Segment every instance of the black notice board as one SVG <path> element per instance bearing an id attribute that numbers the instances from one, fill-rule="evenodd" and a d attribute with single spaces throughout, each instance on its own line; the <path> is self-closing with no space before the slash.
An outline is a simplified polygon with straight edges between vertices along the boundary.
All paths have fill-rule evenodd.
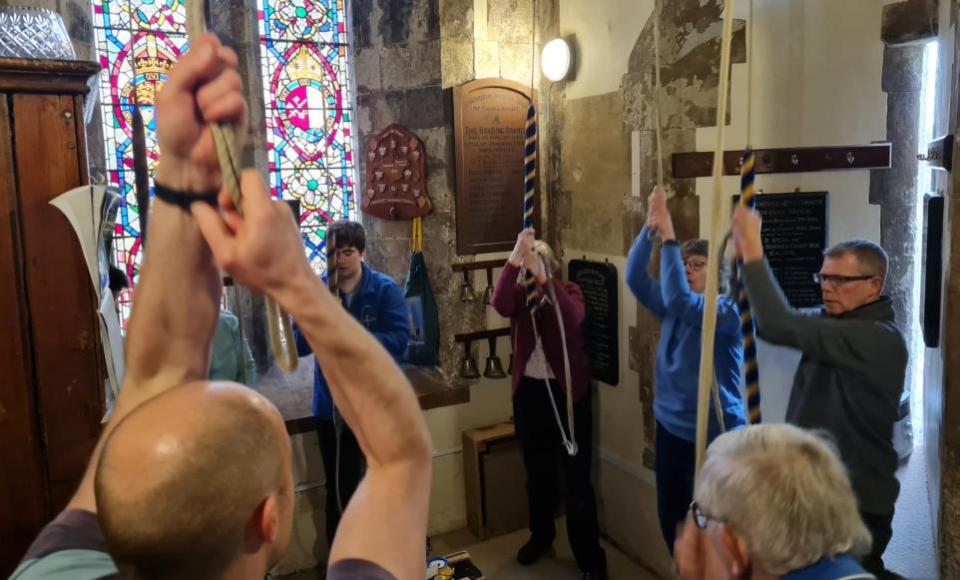
<path id="1" fill-rule="evenodd" d="M 803 193 L 765 194 L 757 196 L 758 210 L 763 219 L 762 234 L 765 255 L 779 283 L 791 305 L 796 308 L 816 307 L 823 303 L 820 288 L 813 280 L 813 274 L 819 271 L 823 261 L 823 253 L 826 249 L 828 225 L 828 192 L 804 192 Z"/>
<path id="2" fill-rule="evenodd" d="M 925 345 L 930 348 L 937 348 L 940 342 L 941 324 L 942 291 L 944 199 L 942 195 L 927 194 L 924 201 L 923 271 L 921 309 L 921 324 Z"/>
<path id="3" fill-rule="evenodd" d="M 618 292 L 619 288 L 617 268 L 613 264 L 582 260 L 570 260 L 568 268 L 568 279 L 579 286 L 585 299 L 586 315 L 582 328 L 586 352 L 590 362 L 593 378 L 614 386 L 619 383 L 619 309 Z"/>

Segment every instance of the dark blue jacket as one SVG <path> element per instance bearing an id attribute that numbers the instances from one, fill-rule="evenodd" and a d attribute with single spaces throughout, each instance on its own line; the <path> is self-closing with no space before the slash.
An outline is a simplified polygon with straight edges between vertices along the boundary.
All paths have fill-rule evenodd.
<path id="1" fill-rule="evenodd" d="M 391 278 L 370 268 L 367 264 L 362 263 L 362 278 L 349 309 L 351 313 L 386 349 L 398 362 L 406 350 L 410 334 L 406 302 L 399 285 Z M 334 404 L 329 388 L 318 362 L 315 367 L 313 409 L 315 416 L 321 419 L 332 420 Z M 313 353 L 312 349 L 298 327 L 294 325 L 298 356 L 305 356 Z"/>
<path id="2" fill-rule="evenodd" d="M 833 558 L 825 557 L 812 565 L 802 569 L 791 572 L 783 576 L 783 580 L 875 580 L 875 576 L 866 572 L 862 566 L 851 556 L 844 553 Z"/>

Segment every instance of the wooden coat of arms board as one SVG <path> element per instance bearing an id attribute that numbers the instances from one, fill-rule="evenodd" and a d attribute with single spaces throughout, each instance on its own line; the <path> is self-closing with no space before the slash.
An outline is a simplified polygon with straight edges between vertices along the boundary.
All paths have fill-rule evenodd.
<path id="1" fill-rule="evenodd" d="M 361 209 L 366 213 L 382 219 L 395 220 L 409 220 L 426 215 L 432 211 L 432 204 L 427 193 L 427 178 L 426 151 L 424 145 L 416 135 L 400 125 L 392 124 L 370 141 L 366 150 L 366 181 Z"/>

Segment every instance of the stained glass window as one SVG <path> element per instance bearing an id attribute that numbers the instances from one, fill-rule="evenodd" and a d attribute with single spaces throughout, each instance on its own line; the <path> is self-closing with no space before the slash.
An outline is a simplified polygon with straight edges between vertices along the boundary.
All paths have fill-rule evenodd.
<path id="1" fill-rule="evenodd" d="M 120 190 L 121 198 L 113 240 L 113 250 L 118 266 L 125 271 L 133 284 L 138 280 L 141 261 L 140 210 L 137 200 L 133 168 L 133 111 L 138 107 L 144 122 L 151 184 L 158 152 L 153 114 L 156 94 L 166 81 L 169 69 L 186 47 L 185 10 L 182 0 L 93 0 L 93 13 L 100 63 L 104 69 L 100 78 L 101 111 L 103 120 L 108 181 Z M 131 293 L 126 291 L 120 295 L 120 315 L 124 325 L 129 316 Z"/>
<path id="2" fill-rule="evenodd" d="M 266 118 L 268 159 L 272 194 L 278 198 L 299 200 L 301 210 L 300 224 L 308 256 L 318 270 L 322 268 L 326 227 L 333 220 L 350 216 L 354 213 L 352 132 L 353 126 L 347 51 L 346 18 L 344 0 L 258 0 L 258 16 Z"/>
<path id="3" fill-rule="evenodd" d="M 261 63 L 266 111 L 267 149 L 272 193 L 278 198 L 299 200 L 301 211 L 300 225 L 309 259 L 321 270 L 326 226 L 333 220 L 354 214 L 353 188 L 352 113 L 344 0 L 257 0 Z M 151 182 L 158 153 L 153 115 L 155 96 L 166 81 L 169 69 L 187 47 L 184 0 L 93 0 L 93 12 L 100 63 L 104 68 L 100 82 L 108 179 L 122 194 L 112 246 L 116 260 L 134 285 L 138 282 L 141 259 L 140 215 L 133 175 L 133 111 L 138 108 L 144 120 Z M 133 296 L 128 290 L 120 296 L 120 314 L 125 326 Z"/>

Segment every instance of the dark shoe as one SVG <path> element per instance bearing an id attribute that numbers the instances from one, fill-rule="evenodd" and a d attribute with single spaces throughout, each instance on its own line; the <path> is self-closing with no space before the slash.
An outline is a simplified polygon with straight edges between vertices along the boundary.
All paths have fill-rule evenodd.
<path id="1" fill-rule="evenodd" d="M 604 550 L 600 547 L 599 558 L 599 565 L 596 570 L 583 572 L 583 580 L 607 580 L 608 577 L 607 572 L 607 568 L 606 555 Z"/>
<path id="2" fill-rule="evenodd" d="M 542 540 L 532 536 L 525 545 L 521 547 L 517 555 L 517 562 L 525 567 L 533 564 L 540 559 L 540 557 L 552 547 L 552 540 L 548 541 Z"/>

